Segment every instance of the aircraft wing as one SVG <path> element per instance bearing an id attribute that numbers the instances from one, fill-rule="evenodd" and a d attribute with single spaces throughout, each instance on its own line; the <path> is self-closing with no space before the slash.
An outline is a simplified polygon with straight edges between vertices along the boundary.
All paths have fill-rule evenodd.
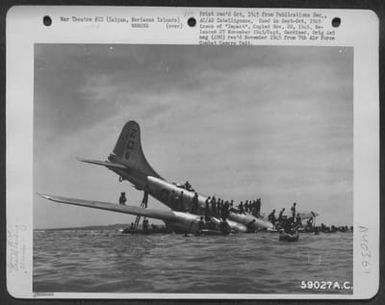
<path id="1" fill-rule="evenodd" d="M 87 163 L 104 166 L 111 169 L 111 168 L 124 169 L 128 169 L 124 165 L 116 163 L 114 163 L 107 161 L 92 160 L 79 158 L 77 159 L 82 162 Z"/>
<path id="2" fill-rule="evenodd" d="M 78 199 L 45 194 L 41 194 L 37 193 L 43 198 L 52 201 L 67 204 L 98 209 L 127 214 L 135 215 L 139 215 L 151 218 L 163 220 L 168 221 L 175 221 L 177 217 L 176 216 L 173 211 L 169 210 L 149 209 L 132 206 L 122 205 L 111 203 L 98 201 Z"/>

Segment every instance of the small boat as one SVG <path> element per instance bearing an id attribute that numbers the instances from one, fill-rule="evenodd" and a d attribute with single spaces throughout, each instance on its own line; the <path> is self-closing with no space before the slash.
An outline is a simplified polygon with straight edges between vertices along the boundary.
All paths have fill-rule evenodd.
<path id="1" fill-rule="evenodd" d="M 299 237 L 299 235 L 298 231 L 294 231 L 296 232 L 292 234 L 287 233 L 283 231 L 279 233 L 279 240 L 282 241 L 290 241 L 288 242 L 298 241 Z"/>

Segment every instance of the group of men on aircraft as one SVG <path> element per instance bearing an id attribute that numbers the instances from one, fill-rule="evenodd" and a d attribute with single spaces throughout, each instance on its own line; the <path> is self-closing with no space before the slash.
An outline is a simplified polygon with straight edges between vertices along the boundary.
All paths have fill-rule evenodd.
<path id="1" fill-rule="evenodd" d="M 188 211 L 192 213 L 192 214 L 205 215 L 206 220 L 207 218 L 213 216 L 219 218 L 226 219 L 230 212 L 243 214 L 247 213 L 251 213 L 256 217 L 260 217 L 261 203 L 261 199 L 259 198 L 255 200 L 246 200 L 245 204 L 241 201 L 237 206 L 234 205 L 234 201 L 223 200 L 214 196 L 210 196 L 206 199 L 204 208 L 199 206 L 198 194 L 192 187 L 190 183 L 187 181 L 183 184 L 175 184 L 180 188 L 195 192 L 191 204 L 189 208 L 185 206 L 183 190 L 179 195 L 172 191 L 170 195 L 170 202 L 174 209 L 178 211 Z"/>
<path id="2" fill-rule="evenodd" d="M 268 219 L 273 225 L 278 222 L 281 222 L 284 217 L 288 218 L 286 217 L 288 216 L 283 216 L 283 214 L 285 210 L 285 208 L 283 208 L 280 212 L 278 218 L 276 218 L 275 214 L 276 210 L 274 208 L 273 211 L 268 215 Z M 296 202 L 294 202 L 291 208 L 291 216 L 290 218 L 292 222 L 296 221 L 301 222 L 301 219 L 296 220 L 296 216 L 299 217 L 299 214 L 296 214 Z"/>
<path id="3" fill-rule="evenodd" d="M 229 201 L 225 201 L 220 198 L 216 198 L 215 196 L 209 196 L 206 200 L 205 202 L 204 213 L 206 219 L 207 219 L 212 216 L 215 217 L 224 219 L 228 218 L 230 211 L 230 210 L 233 206 L 233 200 Z"/>
<path id="4" fill-rule="evenodd" d="M 230 213 L 230 212 L 243 214 L 250 213 L 256 217 L 260 217 L 261 199 L 259 198 L 255 200 L 251 201 L 248 200 L 244 203 L 241 201 L 236 207 L 233 200 L 229 201 L 218 198 L 209 196 L 206 200 L 205 205 L 204 212 L 206 219 L 211 216 L 213 216 L 224 219 L 227 219 Z"/>
<path id="5" fill-rule="evenodd" d="M 268 216 L 268 220 L 274 225 L 277 230 L 283 229 L 286 233 L 288 233 L 292 234 L 297 228 L 302 227 L 303 227 L 302 220 L 299 213 L 296 213 L 296 202 L 294 202 L 291 208 L 291 216 L 289 217 L 285 215 L 283 215 L 285 211 L 285 207 L 279 212 L 278 219 L 275 215 L 276 210 L 274 208 L 273 210 Z"/>
<path id="6" fill-rule="evenodd" d="M 296 213 L 296 203 L 294 202 L 291 208 L 291 216 L 284 215 L 285 209 L 283 207 L 279 213 L 278 218 L 276 218 L 275 213 L 275 209 L 268 215 L 268 219 L 274 226 L 278 231 L 282 229 L 285 232 L 291 234 L 300 228 L 303 228 L 305 232 L 312 232 L 316 230 L 314 220 L 315 222 L 315 215 L 312 211 L 312 216 L 307 219 L 305 226 L 303 223 L 301 218 L 300 213 Z"/>
<path id="7" fill-rule="evenodd" d="M 194 195 L 192 199 L 191 205 L 187 206 L 184 197 L 184 192 L 178 193 L 171 191 L 169 199 L 170 203 L 174 210 L 179 211 L 188 211 L 193 214 L 204 215 L 206 220 L 212 217 L 223 219 L 227 219 L 230 213 L 230 212 L 242 214 L 250 213 L 256 217 L 260 217 L 261 203 L 261 199 L 241 201 L 236 207 L 233 200 L 230 201 L 221 199 L 214 196 L 210 196 L 206 199 L 204 207 L 199 206 L 198 194 L 192 187 L 190 183 L 187 181 L 183 184 L 175 184 L 181 188 L 190 191 L 194 191 Z M 119 205 L 125 205 L 126 201 L 127 201 L 125 192 L 121 192 L 119 200 Z M 143 201 L 147 204 L 148 196 L 148 190 L 146 189 Z"/>
<path id="8" fill-rule="evenodd" d="M 179 194 L 172 190 L 169 198 L 171 205 L 175 211 L 186 211 L 187 209 L 184 197 L 184 193 L 183 191 Z"/>
<path id="9" fill-rule="evenodd" d="M 246 202 L 244 204 L 242 200 L 237 207 L 236 213 L 237 212 L 243 214 L 247 213 L 251 213 L 252 215 L 256 217 L 260 217 L 261 203 L 261 198 L 259 198 L 257 199 L 252 201 L 246 200 Z"/>

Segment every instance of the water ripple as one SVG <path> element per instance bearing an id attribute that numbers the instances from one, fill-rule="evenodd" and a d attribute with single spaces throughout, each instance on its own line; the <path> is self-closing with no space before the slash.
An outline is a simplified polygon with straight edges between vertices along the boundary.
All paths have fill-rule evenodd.
<path id="1" fill-rule="evenodd" d="M 34 232 L 34 263 L 33 286 L 34 291 L 45 292 L 153 292 L 180 293 L 307 293 L 300 289 L 300 281 L 305 280 L 327 280 L 352 281 L 353 274 L 352 233 L 321 234 L 317 236 L 310 234 L 302 234 L 298 243 L 279 242 L 277 234 L 268 233 L 252 234 L 242 234 L 230 236 L 185 237 L 181 235 L 123 235 L 109 230 L 67 230 L 65 231 L 42 231 Z M 352 291 L 336 291 L 340 293 L 352 293 Z"/>

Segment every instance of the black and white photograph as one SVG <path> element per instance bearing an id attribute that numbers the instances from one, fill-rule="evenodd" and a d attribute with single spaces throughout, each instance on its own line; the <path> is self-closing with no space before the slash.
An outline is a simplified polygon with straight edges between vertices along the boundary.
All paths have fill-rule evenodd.
<path id="1" fill-rule="evenodd" d="M 379 142 L 378 19 L 372 11 L 313 9 L 139 7 L 69 7 L 21 6 L 11 8 L 7 15 L 6 150 L 6 228 L 7 292 L 14 298 L 55 299 L 298 299 L 370 299 L 379 291 Z"/>
<path id="2" fill-rule="evenodd" d="M 317 282 L 329 287 L 319 293 L 351 294 L 353 290 L 353 95 L 353 49 L 345 47 L 305 47 L 265 46 L 243 47 L 165 45 L 92 45 L 36 44 L 35 48 L 34 127 L 34 192 L 39 194 L 34 197 L 33 292 L 228 293 L 238 294 L 291 293 L 314 293 L 310 286 Z"/>

